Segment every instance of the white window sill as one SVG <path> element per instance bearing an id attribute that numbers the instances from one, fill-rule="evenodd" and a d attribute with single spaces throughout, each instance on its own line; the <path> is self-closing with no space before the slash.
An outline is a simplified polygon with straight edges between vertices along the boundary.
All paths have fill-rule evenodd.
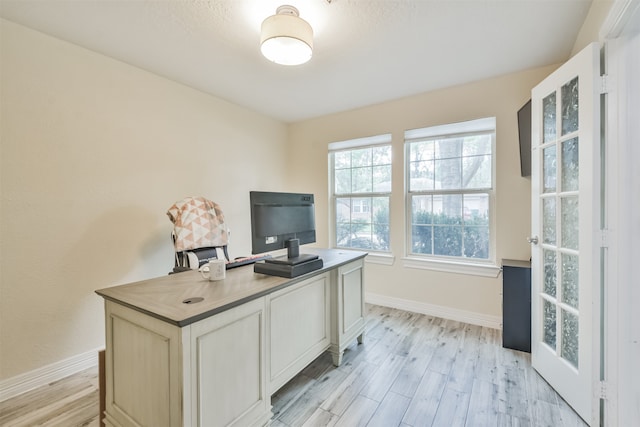
<path id="1" fill-rule="evenodd" d="M 391 254 L 381 253 L 368 253 L 365 259 L 365 262 L 373 264 L 388 265 L 388 266 L 393 265 L 395 260 L 395 256 Z"/>
<path id="2" fill-rule="evenodd" d="M 439 271 L 470 275 L 497 278 L 501 270 L 498 266 L 492 264 L 461 262 L 410 257 L 405 257 L 403 260 L 403 266 L 407 268 L 422 269 Z"/>
<path id="3" fill-rule="evenodd" d="M 367 252 L 367 256 L 365 258 L 365 262 L 373 264 L 387 265 L 389 266 L 394 264 L 395 260 L 395 256 L 390 253 L 378 252 L 370 252 L 366 249 L 353 249 L 353 251 Z M 341 248 L 337 248 L 333 248 L 342 251 L 349 251 L 352 249 Z"/>

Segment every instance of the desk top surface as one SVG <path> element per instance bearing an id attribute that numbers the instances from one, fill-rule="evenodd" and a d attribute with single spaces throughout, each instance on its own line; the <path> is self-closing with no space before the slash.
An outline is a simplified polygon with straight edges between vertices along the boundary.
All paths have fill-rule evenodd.
<path id="1" fill-rule="evenodd" d="M 197 270 L 192 270 L 151 279 L 97 290 L 96 293 L 106 299 L 129 307 L 172 324 L 182 327 L 294 284 L 306 279 L 366 256 L 366 252 L 334 250 L 328 249 L 305 248 L 304 253 L 318 254 L 323 260 L 324 265 L 322 269 L 291 279 L 254 273 L 252 264 L 228 270 L 223 281 L 211 281 L 204 279 Z M 203 298 L 200 302 L 185 303 L 184 301 L 196 298 Z"/>

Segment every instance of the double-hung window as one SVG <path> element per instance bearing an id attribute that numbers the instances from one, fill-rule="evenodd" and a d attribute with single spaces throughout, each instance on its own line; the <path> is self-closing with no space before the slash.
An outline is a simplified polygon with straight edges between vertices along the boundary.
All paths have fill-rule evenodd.
<path id="1" fill-rule="evenodd" d="M 330 168 L 333 228 L 333 243 L 335 247 L 342 248 L 363 249 L 372 251 L 389 252 L 389 211 L 391 188 L 391 134 L 337 142 L 329 144 L 329 164 Z"/>
<path id="2" fill-rule="evenodd" d="M 493 260 L 493 230 L 492 225 L 494 190 L 494 173 L 495 117 L 465 122 L 406 131 L 405 135 L 407 192 L 406 197 L 408 253 L 410 257 L 455 262 L 480 262 Z"/>

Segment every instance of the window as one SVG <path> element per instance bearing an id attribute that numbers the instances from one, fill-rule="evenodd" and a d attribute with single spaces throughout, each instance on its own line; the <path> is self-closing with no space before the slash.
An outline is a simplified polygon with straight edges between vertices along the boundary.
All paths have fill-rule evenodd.
<path id="1" fill-rule="evenodd" d="M 332 194 L 332 205 L 334 225 L 334 247 L 386 252 L 390 251 L 389 238 L 389 205 L 391 189 L 391 134 L 377 136 L 333 143 L 329 145 L 329 157 Z"/>
<path id="2" fill-rule="evenodd" d="M 495 117 L 454 124 L 413 130 L 405 132 L 407 195 L 407 226 L 408 254 L 411 256 L 454 261 L 458 260 L 487 261 L 492 260 L 492 228 L 491 223 L 493 199 L 493 151 L 495 135 Z"/>

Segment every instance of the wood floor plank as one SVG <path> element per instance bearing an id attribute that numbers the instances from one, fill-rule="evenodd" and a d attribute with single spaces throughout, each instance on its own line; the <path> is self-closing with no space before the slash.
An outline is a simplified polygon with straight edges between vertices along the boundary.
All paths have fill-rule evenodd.
<path id="1" fill-rule="evenodd" d="M 333 390 L 335 390 L 345 378 L 346 374 L 336 369 L 333 369 L 326 373 L 321 379 L 317 380 L 303 393 L 296 400 L 285 412 L 281 413 L 278 419 L 282 422 L 291 426 L 295 426 L 302 425 L 329 396 Z"/>
<path id="2" fill-rule="evenodd" d="M 535 401 L 540 400 L 545 401 L 554 405 L 558 405 L 558 401 L 557 394 L 551 386 L 530 366 L 524 370 L 525 374 L 527 390 L 527 396 L 529 401 Z"/>
<path id="3" fill-rule="evenodd" d="M 469 325 L 464 326 L 464 336 L 462 340 L 462 345 L 458 348 L 453 365 L 450 371 L 448 381 L 447 387 L 458 391 L 470 394 L 475 376 L 475 372 L 479 355 L 479 343 L 481 330 L 481 326 Z"/>
<path id="4" fill-rule="evenodd" d="M 558 405 L 563 427 L 582 427 L 586 424 L 580 417 L 562 398 L 558 396 Z"/>
<path id="5" fill-rule="evenodd" d="M 434 344 L 434 352 L 428 367 L 429 370 L 447 375 L 450 373 L 458 351 L 462 346 L 464 334 L 464 325 L 458 322 L 450 320 L 442 320 L 440 324 L 440 328 Z"/>
<path id="6" fill-rule="evenodd" d="M 317 382 L 317 380 L 301 373 L 295 377 L 274 394 L 271 399 L 273 416 L 276 418 L 290 406 L 295 403 L 298 398 L 310 387 Z"/>
<path id="7" fill-rule="evenodd" d="M 319 407 L 326 411 L 340 416 L 360 393 L 362 389 L 368 382 L 378 369 L 378 367 L 365 361 L 357 365 L 355 369 L 335 389 Z"/>
<path id="8" fill-rule="evenodd" d="M 499 412 L 521 419 L 528 419 L 531 415 L 527 396 L 525 374 L 524 369 L 512 366 L 498 366 L 499 375 L 498 390 L 498 408 Z"/>
<path id="9" fill-rule="evenodd" d="M 301 427 L 330 427 L 334 426 L 338 421 L 340 417 L 337 415 L 331 413 L 320 408 L 318 408 L 311 416 Z"/>
<path id="10" fill-rule="evenodd" d="M 479 353 L 477 363 L 476 362 L 475 378 L 490 382 L 497 384 L 497 356 L 498 346 L 494 330 L 490 328 L 482 327 L 479 342 Z"/>
<path id="11" fill-rule="evenodd" d="M 309 365 L 299 373 L 303 375 L 315 379 L 319 379 L 329 370 L 333 369 L 333 363 L 332 358 L 330 353 L 325 352 L 316 359 L 313 363 Z"/>
<path id="12" fill-rule="evenodd" d="M 475 379 L 473 386 L 469 406 L 468 414 L 465 425 L 470 427 L 481 426 L 492 426 L 497 424 L 498 420 L 498 386 L 492 382 L 487 381 L 480 379 Z"/>
<path id="13" fill-rule="evenodd" d="M 433 424 L 435 426 L 463 427 L 465 424 L 468 412 L 470 399 L 470 393 L 462 392 L 446 387 L 438 407 Z"/>
<path id="14" fill-rule="evenodd" d="M 558 406 L 543 400 L 537 400 L 532 403 L 532 416 L 531 423 L 532 427 L 557 427 L 562 425 L 562 419 L 559 408 Z"/>
<path id="15" fill-rule="evenodd" d="M 380 427 L 399 426 L 410 403 L 411 399 L 396 393 L 389 391 L 385 396 L 368 423 L 366 427 Z"/>
<path id="16" fill-rule="evenodd" d="M 97 414 L 99 410 L 97 383 L 97 366 L 67 379 L 54 382 L 48 385 L 26 393 L 13 399 L 0 403 L 0 425 L 15 427 L 28 427 L 36 425 L 44 425 L 48 423 L 52 425 L 87 425 Z M 86 409 L 77 414 L 79 407 Z M 72 417 L 71 421 L 64 419 Z"/>
<path id="17" fill-rule="evenodd" d="M 365 387 L 361 395 L 369 398 L 377 402 L 381 402 L 396 379 L 399 373 L 406 361 L 406 357 L 392 353 L 385 360 L 373 375 Z"/>
<path id="18" fill-rule="evenodd" d="M 407 356 L 404 364 L 395 381 L 391 387 L 391 391 L 402 395 L 409 398 L 413 397 L 427 368 L 428 364 L 433 356 L 434 348 L 431 343 L 425 340 L 412 347 Z"/>
<path id="19" fill-rule="evenodd" d="M 362 427 L 366 426 L 378 407 L 378 402 L 374 401 L 363 396 L 358 396 L 347 409 L 335 425 L 335 427 Z"/>
<path id="20" fill-rule="evenodd" d="M 440 373 L 431 371 L 427 369 L 417 390 L 403 418 L 402 422 L 413 426 L 424 425 L 432 425 L 437 412 L 438 406 L 446 384 L 447 377 Z"/>
<path id="21" fill-rule="evenodd" d="M 502 413 L 498 413 L 498 421 L 496 427 L 530 427 L 531 425 L 528 419 L 524 419 L 516 417 Z"/>

